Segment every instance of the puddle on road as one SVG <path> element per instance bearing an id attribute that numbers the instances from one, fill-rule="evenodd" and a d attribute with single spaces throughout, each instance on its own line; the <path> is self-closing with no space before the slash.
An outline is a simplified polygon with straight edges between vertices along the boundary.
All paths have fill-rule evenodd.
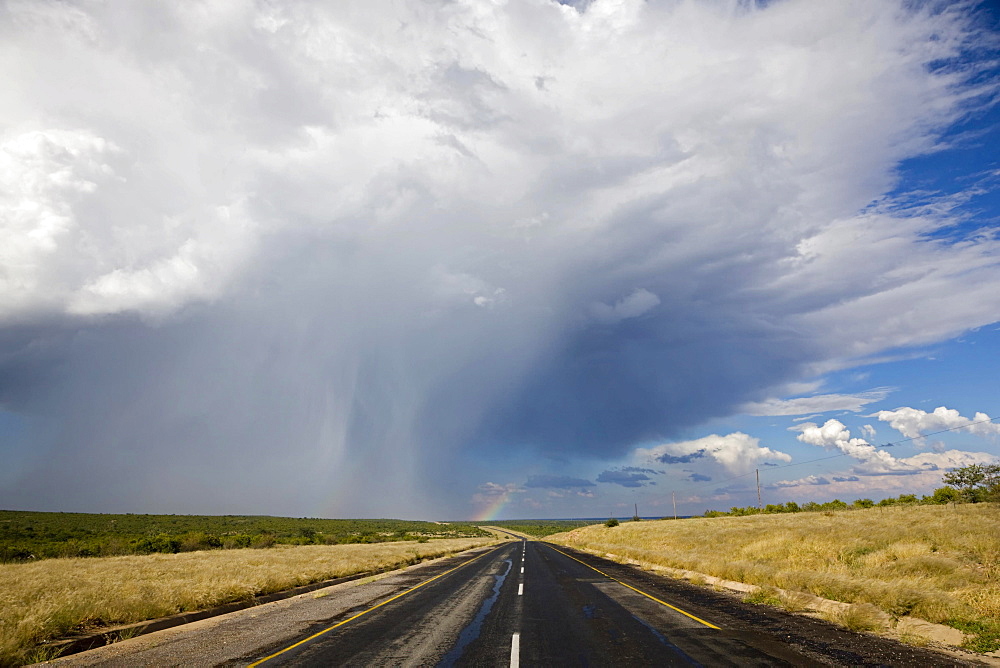
<path id="1" fill-rule="evenodd" d="M 448 668 L 454 665 L 462 655 L 469 644 L 479 637 L 482 625 L 498 597 L 503 584 L 512 567 L 512 560 L 504 560 L 507 566 L 506 572 L 494 575 L 495 581 L 492 594 L 484 601 L 473 620 L 461 631 L 457 643 L 448 654 L 444 656 L 438 664 L 438 668 Z"/>

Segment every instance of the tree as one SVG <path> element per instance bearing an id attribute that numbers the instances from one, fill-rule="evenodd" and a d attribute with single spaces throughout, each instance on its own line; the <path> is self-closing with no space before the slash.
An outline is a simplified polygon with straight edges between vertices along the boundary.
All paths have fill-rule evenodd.
<path id="1" fill-rule="evenodd" d="M 931 497 L 931 502 L 937 504 L 945 504 L 962 500 L 962 496 L 958 489 L 950 486 L 946 486 L 935 489 Z"/>
<path id="2" fill-rule="evenodd" d="M 968 466 L 952 469 L 943 475 L 942 479 L 945 484 L 957 488 L 965 501 L 974 503 L 987 500 L 991 497 L 995 497 L 1000 490 L 1000 464 L 973 464 Z"/>

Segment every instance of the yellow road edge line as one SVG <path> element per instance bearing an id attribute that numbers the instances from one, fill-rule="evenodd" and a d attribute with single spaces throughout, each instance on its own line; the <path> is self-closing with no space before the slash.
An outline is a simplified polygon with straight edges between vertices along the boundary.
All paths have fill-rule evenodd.
<path id="1" fill-rule="evenodd" d="M 721 628 L 704 620 L 677 607 L 655 597 L 607 574 L 600 570 L 554 547 L 548 543 L 544 543 L 549 547 L 555 551 L 575 561 L 582 564 L 604 576 L 646 597 L 710 628 L 717 630 L 721 630 Z"/>
<path id="2" fill-rule="evenodd" d="M 312 640 L 371 612 L 422 587 L 471 563 L 476 560 L 510 544 L 506 543 L 483 553 L 455 567 L 437 575 L 409 589 L 348 618 L 316 633 L 277 652 L 248 665 L 248 668 L 254 668 L 282 654 L 298 647 Z"/>

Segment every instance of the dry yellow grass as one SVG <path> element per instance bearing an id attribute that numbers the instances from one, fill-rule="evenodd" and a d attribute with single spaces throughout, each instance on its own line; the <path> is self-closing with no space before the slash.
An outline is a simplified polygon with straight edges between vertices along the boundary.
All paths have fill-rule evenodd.
<path id="1" fill-rule="evenodd" d="M 423 544 L 411 542 L 228 550 L 99 558 L 52 559 L 29 563 L 0 565 L 0 664 L 17 664 L 30 657 L 31 648 L 41 641 L 56 638 L 80 627 L 126 624 L 182 612 L 203 609 L 305 584 L 371 570 L 393 568 L 495 542 L 495 539 L 443 539 Z"/>
<path id="2" fill-rule="evenodd" d="M 551 536 L 547 540 L 565 545 L 615 554 L 642 561 L 694 571 L 741 582 L 804 592 L 843 602 L 872 605 L 894 616 L 910 614 L 935 623 L 954 618 L 1000 620 L 1000 508 L 993 504 L 930 506 L 842 511 L 834 513 L 803 513 L 691 519 L 679 521 L 627 522 L 613 528 L 597 525 Z"/>

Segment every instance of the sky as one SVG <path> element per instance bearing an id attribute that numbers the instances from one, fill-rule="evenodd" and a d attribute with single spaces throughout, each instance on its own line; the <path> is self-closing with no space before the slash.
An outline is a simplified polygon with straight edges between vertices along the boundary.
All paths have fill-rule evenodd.
<path id="1" fill-rule="evenodd" d="M 472 519 L 616 516 L 686 514 L 756 504 L 758 473 L 764 504 L 929 494 L 949 468 L 1000 459 L 1000 241 L 999 9 L 989 2 L 751 0 L 515 0 L 135 3 L 6 1 L 0 11 L 0 508 L 57 511 Z"/>

